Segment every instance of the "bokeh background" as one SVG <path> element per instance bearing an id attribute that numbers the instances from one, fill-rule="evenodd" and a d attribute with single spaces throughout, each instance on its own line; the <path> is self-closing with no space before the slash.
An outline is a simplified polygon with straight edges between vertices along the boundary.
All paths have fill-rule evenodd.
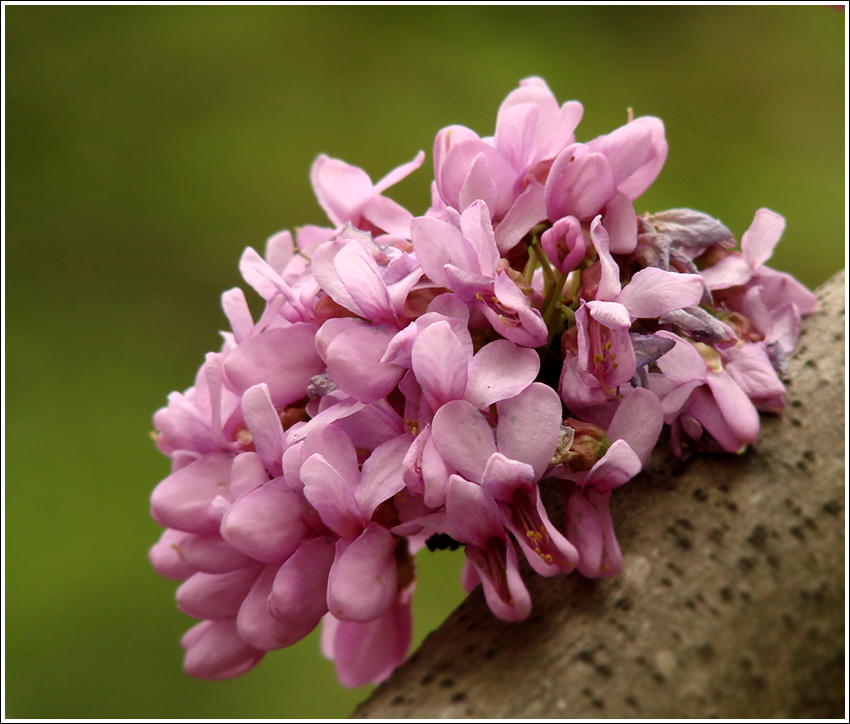
<path id="1" fill-rule="evenodd" d="M 430 146 L 437 129 L 456 122 L 490 135 L 499 101 L 525 76 L 542 75 L 560 100 L 579 99 L 586 109 L 578 140 L 589 140 L 626 122 L 626 109 L 664 118 L 671 151 L 658 183 L 637 203 L 639 211 L 688 206 L 711 212 L 740 236 L 760 205 L 783 213 L 789 225 L 772 263 L 815 287 L 845 263 L 845 15 L 823 7 L 35 7 L 5 8 L 5 505 L 5 714 L 10 717 L 157 718 L 343 717 L 369 692 L 341 689 L 314 636 L 289 650 L 271 653 L 256 669 L 236 681 L 198 682 L 182 674 L 179 636 L 192 623 L 173 606 L 174 583 L 157 578 L 145 554 L 160 532 L 148 516 L 148 495 L 169 468 L 148 437 L 152 414 L 171 390 L 188 387 L 205 352 L 219 346 L 220 292 L 241 283 L 236 262 L 245 245 L 260 246 L 276 230 L 324 220 L 307 181 L 310 164 L 320 151 L 362 166 L 376 178 Z M 420 563 L 417 642 L 459 603 L 459 554 L 427 554 Z M 428 165 L 390 194 L 418 214 L 429 203 Z"/>

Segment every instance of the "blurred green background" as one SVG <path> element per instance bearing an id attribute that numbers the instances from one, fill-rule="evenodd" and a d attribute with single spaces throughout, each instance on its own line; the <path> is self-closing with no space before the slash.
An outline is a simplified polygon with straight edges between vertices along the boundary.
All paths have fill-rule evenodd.
<path id="1" fill-rule="evenodd" d="M 625 123 L 626 107 L 664 119 L 671 153 L 657 184 L 637 203 L 639 211 L 688 206 L 711 212 L 740 236 L 761 205 L 781 212 L 789 224 L 772 264 L 815 286 L 845 264 L 845 14 L 822 7 L 60 7 L 5 8 L 6 174 L 5 283 L 5 712 L 8 717 L 115 718 L 343 717 L 369 692 L 341 689 L 314 636 L 289 650 L 271 653 L 256 669 L 235 681 L 197 682 L 182 674 L 179 636 L 193 623 L 173 606 L 174 583 L 157 578 L 145 558 L 160 529 L 148 517 L 148 495 L 169 467 L 148 439 L 152 414 L 171 390 L 188 387 L 205 352 L 219 346 L 220 292 L 241 283 L 236 263 L 244 246 L 260 246 L 276 230 L 324 220 L 307 180 L 310 163 L 320 151 L 362 166 L 376 179 L 430 145 L 440 127 L 458 122 L 489 136 L 500 100 L 525 76 L 542 75 L 560 100 L 579 99 L 587 109 L 577 137 L 585 141 Z M 461 601 L 458 554 L 425 554 L 418 594 L 417 641 Z M 390 194 L 418 214 L 429 206 L 428 165 Z"/>

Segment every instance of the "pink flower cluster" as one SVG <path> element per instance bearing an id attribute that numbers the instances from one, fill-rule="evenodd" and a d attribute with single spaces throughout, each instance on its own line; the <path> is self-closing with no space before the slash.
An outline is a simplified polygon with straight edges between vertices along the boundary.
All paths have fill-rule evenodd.
<path id="1" fill-rule="evenodd" d="M 374 184 L 363 170 L 322 155 L 310 172 L 314 189 L 332 227 L 307 226 L 269 238 L 264 257 L 248 248 L 239 263 L 244 280 L 266 301 L 263 313 L 254 320 L 241 289 L 225 291 L 222 301 L 231 328 L 220 351 L 208 354 L 190 390 L 172 393 L 154 418 L 156 445 L 172 462 L 172 471 L 152 492 L 151 514 L 166 530 L 149 555 L 157 573 L 178 581 L 177 605 L 200 622 L 183 636 L 187 672 L 215 680 L 247 672 L 270 650 L 290 646 L 323 622 L 322 649 L 347 687 L 383 680 L 404 659 L 410 643 L 415 554 L 419 549 L 463 546 L 466 558 L 462 584 L 468 591 L 480 584 L 494 615 L 510 622 L 528 617 L 532 604 L 520 571 L 520 556 L 542 577 L 575 571 L 590 577 L 614 575 L 622 561 L 608 508 L 611 494 L 645 466 L 665 424 L 681 456 L 698 449 L 740 452 L 757 437 L 760 411 L 782 410 L 784 388 L 779 376 L 815 297 L 793 278 L 764 266 L 784 228 L 782 217 L 760 209 L 737 250 L 730 230 L 706 214 L 682 208 L 639 217 L 632 204 L 659 174 L 668 152 L 660 119 L 642 117 L 585 144 L 574 140 L 583 109 L 577 101 L 559 105 L 543 80 L 530 77 L 502 102 L 492 138 L 455 125 L 436 137 L 431 207 L 417 217 L 383 193 L 423 164 L 423 153 Z M 565 522 L 555 525 L 541 501 L 540 480 L 555 479 L 564 496 Z"/>

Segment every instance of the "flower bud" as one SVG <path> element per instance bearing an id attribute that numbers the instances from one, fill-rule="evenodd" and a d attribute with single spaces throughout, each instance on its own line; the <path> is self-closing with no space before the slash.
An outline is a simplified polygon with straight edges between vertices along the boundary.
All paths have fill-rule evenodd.
<path id="1" fill-rule="evenodd" d="M 603 429 L 590 423 L 573 418 L 568 418 L 564 423 L 575 431 L 569 450 L 565 454 L 564 462 L 571 471 L 578 472 L 591 469 L 610 447 L 612 442 Z"/>

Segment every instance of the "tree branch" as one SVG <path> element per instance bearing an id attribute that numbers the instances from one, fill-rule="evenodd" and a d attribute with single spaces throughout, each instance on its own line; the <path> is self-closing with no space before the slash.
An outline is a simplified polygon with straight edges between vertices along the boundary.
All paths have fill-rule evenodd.
<path id="1" fill-rule="evenodd" d="M 702 455 L 681 463 L 666 450 L 655 454 L 651 468 L 613 494 L 612 511 L 624 558 L 623 572 L 608 580 L 587 580 L 578 575 L 526 579 L 535 604 L 531 618 L 519 624 L 503 623 L 491 614 L 478 588 L 421 647 L 355 714 L 354 718 L 521 718 L 844 717 L 844 704 L 844 309 L 845 279 L 842 271 L 820 289 L 821 308 L 805 320 L 798 351 L 789 366 L 787 409 L 781 416 L 763 416 L 761 437 L 743 456 Z"/>

